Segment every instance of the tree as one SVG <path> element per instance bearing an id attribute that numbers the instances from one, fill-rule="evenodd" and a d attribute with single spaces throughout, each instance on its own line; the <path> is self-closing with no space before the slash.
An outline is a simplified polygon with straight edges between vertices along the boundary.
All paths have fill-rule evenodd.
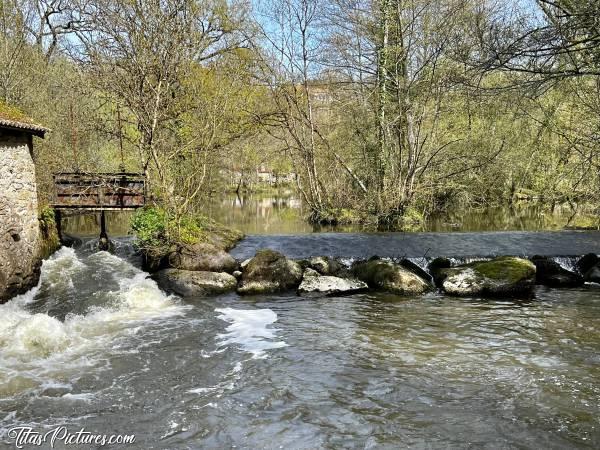
<path id="1" fill-rule="evenodd" d="M 72 53 L 86 70 L 94 74 L 96 85 L 105 96 L 127 110 L 135 122 L 138 134 L 138 153 L 141 166 L 149 179 L 152 168 L 157 178 L 156 187 L 162 196 L 172 203 L 174 186 L 166 168 L 167 150 L 171 144 L 169 130 L 184 111 L 178 108 L 184 103 L 177 101 L 182 92 L 182 84 L 193 65 L 202 63 L 242 45 L 246 38 L 240 31 L 243 20 L 243 8 L 223 1 L 197 2 L 193 0 L 153 0 L 149 1 L 133 0 L 91 0 L 83 5 L 80 13 L 90 28 L 76 31 L 80 44 Z"/>
<path id="2" fill-rule="evenodd" d="M 594 0 L 535 0 L 539 9 L 534 15 L 517 9 L 508 21 L 506 15 L 492 17 L 480 31 L 484 49 L 482 63 L 490 69 L 501 69 L 543 76 L 549 79 L 554 78 L 577 77 L 591 75 L 600 76 L 600 26 L 596 18 L 600 15 L 600 4 Z"/>

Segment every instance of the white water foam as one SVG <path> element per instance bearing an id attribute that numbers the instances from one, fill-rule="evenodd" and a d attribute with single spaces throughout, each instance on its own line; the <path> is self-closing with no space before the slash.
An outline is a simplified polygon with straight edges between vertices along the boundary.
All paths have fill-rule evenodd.
<path id="1" fill-rule="evenodd" d="M 108 267 L 114 265 L 113 277 L 120 276 L 118 290 L 106 292 L 107 303 L 92 308 L 84 315 L 68 314 L 64 322 L 44 313 L 31 313 L 28 307 L 40 290 L 52 293 L 54 288 L 69 292 L 73 276 L 90 276 L 90 267 L 80 260 L 73 249 L 63 248 L 43 263 L 40 285 L 26 293 L 0 306 L 0 388 L 0 397 L 9 397 L 18 393 L 54 384 L 68 385 L 70 375 L 80 373 L 82 369 L 95 365 L 101 359 L 105 359 L 107 351 L 112 351 L 113 342 L 146 320 L 183 315 L 188 308 L 180 304 L 176 298 L 163 293 L 149 275 L 114 255 L 95 255 L 89 258 L 103 258 Z"/>
<path id="2" fill-rule="evenodd" d="M 285 342 L 271 340 L 275 338 L 277 329 L 267 328 L 277 321 L 277 314 L 273 311 L 269 309 L 246 310 L 229 308 L 215 309 L 215 311 L 221 314 L 217 317 L 231 324 L 226 329 L 227 333 L 218 334 L 219 346 L 225 346 L 231 344 L 239 345 L 242 349 L 252 354 L 254 358 L 266 358 L 266 350 L 281 348 L 287 346 Z"/>
<path id="3" fill-rule="evenodd" d="M 569 257 L 552 257 L 551 259 L 558 264 L 564 269 L 573 272 L 577 272 L 576 263 L 578 259 L 579 258 Z"/>

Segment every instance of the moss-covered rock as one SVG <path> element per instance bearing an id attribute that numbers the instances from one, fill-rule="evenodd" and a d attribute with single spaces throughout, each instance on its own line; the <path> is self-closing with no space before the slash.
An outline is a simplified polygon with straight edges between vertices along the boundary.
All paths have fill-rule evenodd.
<path id="1" fill-rule="evenodd" d="M 404 295 L 421 294 L 431 289 L 431 285 L 414 273 L 390 261 L 379 259 L 372 259 L 368 261 L 356 263 L 353 266 L 352 271 L 357 278 L 366 283 L 370 288 L 387 291 L 397 294 Z"/>
<path id="2" fill-rule="evenodd" d="M 576 266 L 580 274 L 585 274 L 596 265 L 600 264 L 600 259 L 597 255 L 593 253 L 589 253 L 580 258 L 577 262 Z"/>
<path id="3" fill-rule="evenodd" d="M 600 284 L 600 264 L 593 267 L 587 271 L 584 275 L 584 281 L 590 283 L 595 283 Z"/>
<path id="4" fill-rule="evenodd" d="M 488 296 L 515 296 L 519 297 L 531 295 L 535 282 L 536 266 L 528 260 L 512 257 L 501 257 L 488 261 L 478 261 L 452 268 L 440 269 L 438 279 L 444 292 L 450 295 L 465 296 L 477 295 Z"/>
<path id="5" fill-rule="evenodd" d="M 245 236 L 240 231 L 221 225 L 210 219 L 199 215 L 187 215 L 176 219 L 161 207 L 145 207 L 136 212 L 131 223 L 131 229 L 136 238 L 136 245 L 142 254 L 144 269 L 152 272 L 168 267 L 195 270 L 233 271 L 233 259 L 222 254 L 233 247 Z M 215 266 L 215 252 L 221 252 L 218 258 L 221 262 Z M 226 268 L 218 266 L 226 263 Z"/>
<path id="6" fill-rule="evenodd" d="M 153 276 L 161 288 L 168 292 L 172 292 L 183 297 L 194 297 L 218 295 L 236 290 L 237 282 L 236 278 L 229 274 L 203 271 L 192 271 L 173 269 L 166 269 L 156 272 Z"/>
<path id="7" fill-rule="evenodd" d="M 301 266 L 295 261 L 289 259 L 280 253 L 269 249 L 258 250 L 255 256 L 244 267 L 240 285 L 237 291 L 241 294 L 246 295 L 273 293 L 297 288 L 302 280 L 303 272 Z"/>
<path id="8" fill-rule="evenodd" d="M 440 288 L 445 277 L 444 270 L 452 267 L 452 263 L 450 259 L 446 258 L 439 257 L 434 259 L 429 263 L 428 268 L 429 272 L 433 279 L 435 285 Z"/>
<path id="9" fill-rule="evenodd" d="M 305 269 L 311 269 L 317 272 L 321 275 L 332 276 L 337 276 L 344 277 L 349 276 L 349 272 L 346 267 L 346 266 L 336 259 L 324 256 L 316 256 L 318 257 L 313 257 L 307 260 L 298 261 L 301 266 Z"/>

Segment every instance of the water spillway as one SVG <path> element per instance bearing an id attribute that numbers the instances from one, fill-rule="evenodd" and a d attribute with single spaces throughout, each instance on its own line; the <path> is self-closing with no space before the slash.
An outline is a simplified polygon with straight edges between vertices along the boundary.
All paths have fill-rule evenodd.
<path id="1" fill-rule="evenodd" d="M 6 435 L 9 428 L 20 425 L 44 431 L 61 425 L 106 434 L 136 434 L 136 443 L 125 448 L 349 448 L 460 448 L 467 439 L 476 448 L 598 448 L 600 444 L 600 333 L 600 287 L 590 286 L 566 290 L 537 287 L 535 300 L 527 302 L 506 299 L 450 298 L 436 292 L 412 298 L 376 293 L 309 299 L 290 293 L 242 298 L 233 293 L 211 298 L 180 298 L 163 293 L 141 268 L 129 239 L 116 239 L 116 253 L 96 252 L 92 240 L 75 249 L 64 248 L 43 264 L 40 286 L 0 307 L 0 447 L 15 448 Z M 424 253 L 401 251 L 412 247 L 401 236 L 357 235 L 334 237 L 326 249 L 328 235 L 248 238 L 232 252 L 239 258 L 250 256 L 258 246 L 272 247 L 297 258 L 321 254 L 360 258 L 376 255 L 419 259 Z M 564 245 L 555 237 L 551 253 L 568 255 L 592 252 L 593 233 L 574 234 Z M 478 256 L 475 245 L 486 255 L 497 253 L 485 246 L 485 236 L 461 253 L 443 253 L 464 260 Z M 556 259 L 566 266 L 573 260 Z M 580 241 L 577 236 L 588 236 L 590 241 Z M 426 258 L 437 256 L 434 247 Z"/>
<path id="2" fill-rule="evenodd" d="M 519 232 L 512 232 L 442 233 L 322 233 L 291 235 L 250 235 L 231 252 L 234 256 L 241 259 L 252 257 L 259 248 L 270 248 L 280 252 L 291 258 L 304 258 L 318 255 L 359 258 L 367 258 L 374 255 L 393 258 L 446 257 L 486 257 L 500 255 L 523 256 L 576 256 L 588 253 L 600 253 L 600 232 L 596 231 Z"/>

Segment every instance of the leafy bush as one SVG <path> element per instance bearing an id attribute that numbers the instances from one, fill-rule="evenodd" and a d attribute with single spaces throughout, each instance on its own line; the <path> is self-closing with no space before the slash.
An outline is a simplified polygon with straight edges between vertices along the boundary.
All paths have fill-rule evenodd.
<path id="1" fill-rule="evenodd" d="M 200 215 L 184 215 L 178 219 L 161 208 L 157 207 L 146 207 L 137 211 L 131 222 L 131 229 L 137 239 L 137 246 L 142 249 L 156 251 L 163 250 L 175 243 L 181 243 L 192 244 L 200 242 L 210 242 L 216 245 L 228 249 L 244 236 L 239 231 L 231 229 L 217 223 L 211 219 Z"/>
<path id="2" fill-rule="evenodd" d="M 136 235 L 138 247 L 157 247 L 163 245 L 168 244 L 168 217 L 166 211 L 160 208 L 154 207 L 144 207 L 136 212 L 131 221 L 131 230 Z"/>

